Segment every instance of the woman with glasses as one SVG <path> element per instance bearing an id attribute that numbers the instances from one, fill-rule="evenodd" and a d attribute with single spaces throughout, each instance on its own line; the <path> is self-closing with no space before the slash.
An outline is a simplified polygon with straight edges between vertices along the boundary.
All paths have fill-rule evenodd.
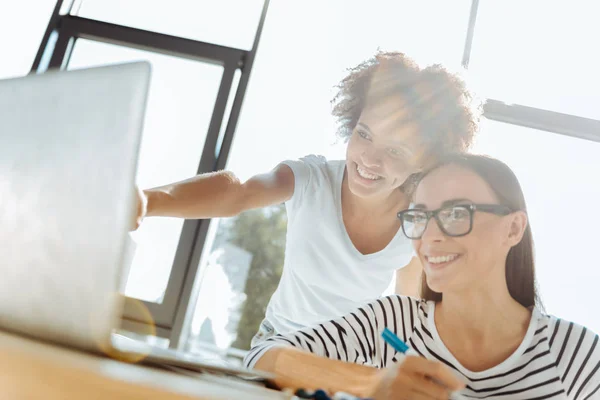
<path id="1" fill-rule="evenodd" d="M 479 110 L 462 80 L 438 65 L 422 68 L 402 53 L 382 52 L 352 69 L 341 83 L 334 101 L 333 115 L 339 122 L 338 135 L 347 142 L 346 160 L 327 160 L 323 157 L 311 155 L 298 160 L 286 160 L 270 172 L 254 176 L 243 184 L 230 172 L 224 171 L 196 176 L 188 180 L 141 192 L 139 219 L 149 216 L 166 216 L 188 218 L 205 218 L 233 216 L 250 209 L 285 203 L 288 220 L 284 265 L 281 280 L 267 307 L 266 316 L 253 343 L 263 340 L 276 332 L 285 333 L 341 316 L 360 305 L 380 297 L 396 275 L 397 293 L 417 295 L 421 266 L 414 261 L 410 244 L 400 230 L 400 223 L 395 217 L 398 211 L 408 206 L 414 182 L 412 177 L 450 151 L 464 151 L 468 148 L 477 129 Z M 299 118 L 307 118 L 300 109 Z"/>
<path id="2" fill-rule="evenodd" d="M 253 348 L 245 360 L 246 365 L 277 374 L 276 383 L 283 387 L 323 388 L 332 392 L 343 391 L 359 396 L 380 399 L 447 399 L 454 390 L 465 398 L 524 399 L 600 399 L 600 347 L 597 334 L 580 325 L 544 313 L 537 294 L 534 266 L 532 236 L 522 190 L 513 172 L 501 161 L 478 155 L 460 155 L 449 158 L 424 174 L 416 190 L 414 206 L 398 214 L 404 234 L 413 241 L 413 246 L 424 268 L 421 291 L 423 300 L 394 295 L 374 301 L 339 318 L 289 334 L 276 336 Z M 419 355 L 403 357 L 384 341 L 381 334 L 387 327 Z"/>

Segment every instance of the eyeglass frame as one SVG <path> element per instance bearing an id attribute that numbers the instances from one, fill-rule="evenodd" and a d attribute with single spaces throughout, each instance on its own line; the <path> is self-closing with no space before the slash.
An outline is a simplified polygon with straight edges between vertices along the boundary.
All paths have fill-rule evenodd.
<path id="1" fill-rule="evenodd" d="M 508 206 L 501 204 L 480 204 L 466 203 L 464 204 L 455 204 L 446 206 L 430 211 L 417 208 L 407 209 L 397 213 L 397 217 L 400 221 L 403 234 L 410 240 L 420 240 L 426 231 L 430 220 L 433 217 L 443 234 L 450 237 L 462 237 L 471 233 L 473 228 L 474 213 L 477 211 L 489 213 L 500 216 L 505 216 L 515 212 Z M 469 228 L 467 232 L 463 234 L 451 234 L 447 232 L 439 218 L 439 211 L 455 207 L 463 207 L 469 211 Z M 409 212 L 413 212 L 418 211 L 425 214 L 427 218 L 422 234 L 419 237 L 415 238 L 410 237 L 406 232 L 404 225 L 404 215 Z"/>

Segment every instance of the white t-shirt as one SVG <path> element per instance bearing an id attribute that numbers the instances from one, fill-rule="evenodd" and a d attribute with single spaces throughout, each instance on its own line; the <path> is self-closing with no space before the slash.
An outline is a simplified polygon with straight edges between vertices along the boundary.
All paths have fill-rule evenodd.
<path id="1" fill-rule="evenodd" d="M 600 347 L 598 335 L 583 326 L 545 314 L 534 308 L 528 329 L 522 342 L 509 357 L 497 365 L 483 371 L 472 371 L 463 366 L 447 348 L 438 333 L 435 322 L 435 303 L 403 296 L 392 295 L 363 306 L 344 316 L 298 332 L 275 336 L 257 345 L 249 352 L 244 361 L 246 366 L 253 367 L 258 359 L 272 346 L 293 346 L 324 357 L 380 368 L 389 367 L 399 359 L 399 354 L 383 340 L 381 333 L 386 326 L 423 357 L 441 362 L 467 381 L 466 389 L 461 393 L 468 399 L 522 399 L 583 400 L 600 398 Z"/>
<path id="2" fill-rule="evenodd" d="M 354 247 L 343 223 L 341 207 L 341 191 L 346 161 L 327 161 L 324 157 L 311 155 L 298 160 L 285 162 L 293 171 L 295 178 L 295 188 L 293 196 L 286 204 L 288 220 L 284 266 L 281 280 L 267 307 L 266 317 L 277 333 L 285 333 L 338 317 L 381 296 L 392 280 L 395 271 L 407 265 L 412 257 L 412 243 L 399 231 L 385 249 L 376 253 L 363 255 Z"/>

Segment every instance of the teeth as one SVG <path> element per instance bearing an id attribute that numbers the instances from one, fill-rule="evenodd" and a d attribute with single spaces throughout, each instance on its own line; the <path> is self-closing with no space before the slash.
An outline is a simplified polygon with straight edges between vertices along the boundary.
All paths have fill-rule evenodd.
<path id="1" fill-rule="evenodd" d="M 380 176 L 372 174 L 369 173 L 357 165 L 357 171 L 360 176 L 366 179 L 375 180 L 380 179 Z"/>
<path id="2" fill-rule="evenodd" d="M 434 264 L 438 264 L 452 261 L 457 258 L 457 257 L 457 254 L 442 256 L 432 257 L 427 257 L 428 262 Z"/>

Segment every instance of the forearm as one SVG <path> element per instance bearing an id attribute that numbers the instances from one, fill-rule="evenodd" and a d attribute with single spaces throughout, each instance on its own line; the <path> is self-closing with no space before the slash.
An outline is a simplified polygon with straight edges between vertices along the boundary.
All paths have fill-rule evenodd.
<path id="1" fill-rule="evenodd" d="M 361 397 L 368 397 L 375 385 L 378 370 L 374 368 L 325 358 L 293 348 L 281 347 L 274 347 L 261 356 L 254 366 L 257 369 L 273 373 L 276 377 L 274 383 L 281 388 L 297 389 L 302 388 L 310 390 L 322 389 L 332 393 L 343 391 Z"/>
<path id="2" fill-rule="evenodd" d="M 241 212 L 242 202 L 242 186 L 237 178 L 231 173 L 224 170 L 219 172 L 204 174 L 179 182 L 147 190 L 143 190 L 148 200 L 146 216 L 154 216 L 175 217 L 193 219 L 200 219 L 216 217 L 227 217 L 236 215 Z"/>

